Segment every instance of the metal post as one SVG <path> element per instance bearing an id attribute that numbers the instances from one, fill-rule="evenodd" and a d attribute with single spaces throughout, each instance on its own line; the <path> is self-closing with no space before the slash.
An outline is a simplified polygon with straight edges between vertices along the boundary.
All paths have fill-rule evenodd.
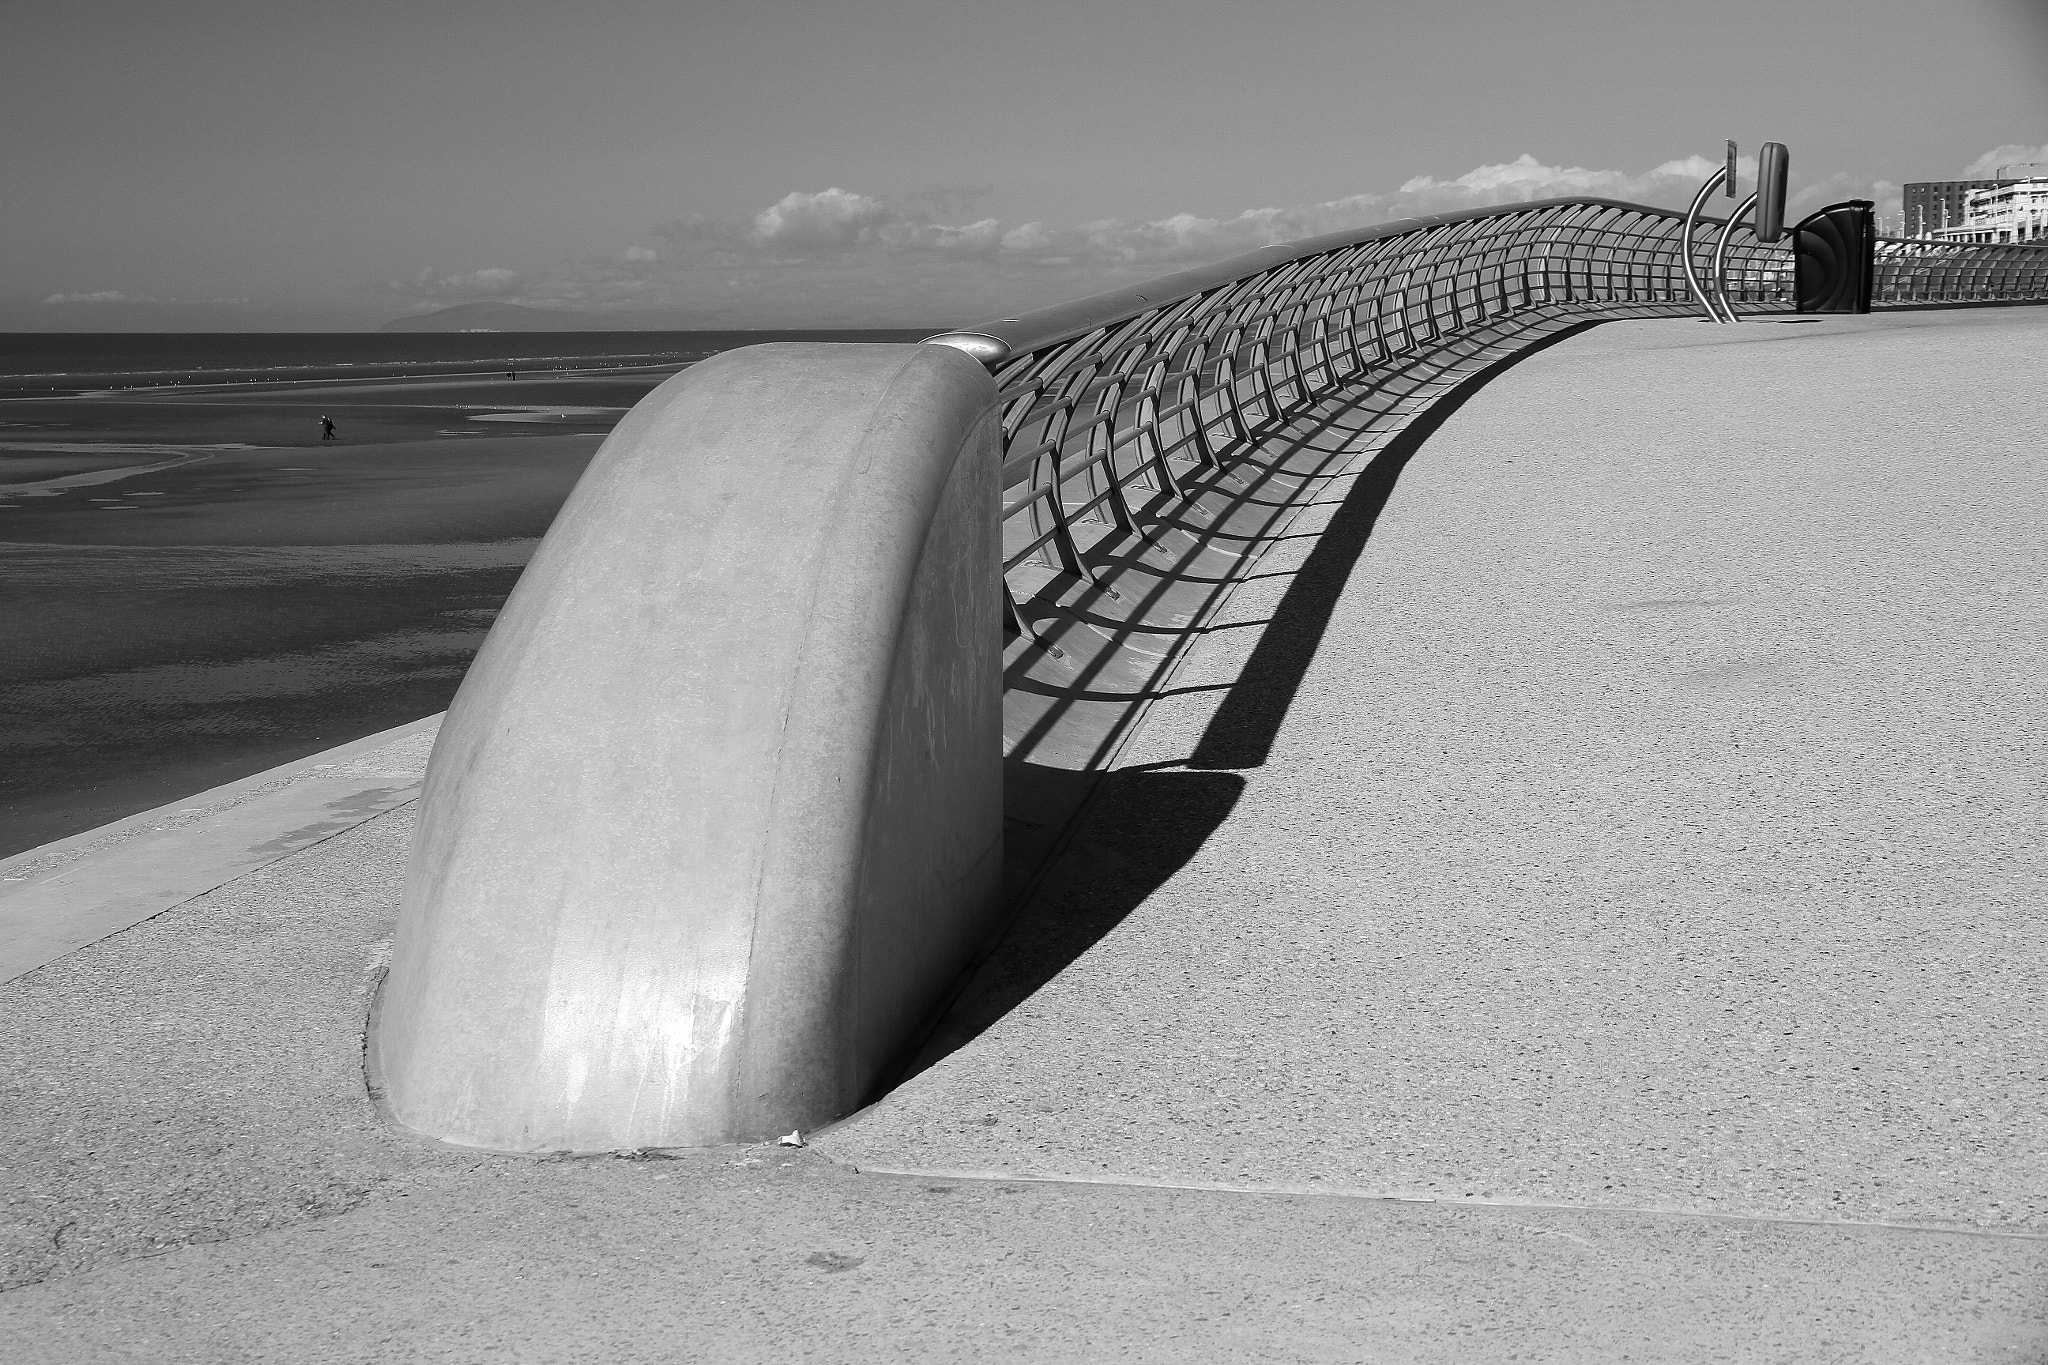
<path id="1" fill-rule="evenodd" d="M 1758 195 L 1753 193 L 1731 213 L 1718 238 L 1714 252 L 1711 277 L 1714 295 L 1718 298 L 1720 309 L 1725 315 L 1720 321 L 1732 323 L 1737 320 L 1737 314 L 1728 299 L 1725 284 L 1725 260 L 1731 237 L 1738 223 L 1758 202 Z"/>
<path id="2" fill-rule="evenodd" d="M 1710 320 L 1720 322 L 1719 314 L 1701 283 L 1693 258 L 1693 233 L 1702 208 L 1707 198 L 1727 180 L 1729 173 L 1727 167 L 1716 170 L 1702 186 L 1689 207 L 1684 221 L 1680 254 L 1686 280 L 1691 292 Z"/>

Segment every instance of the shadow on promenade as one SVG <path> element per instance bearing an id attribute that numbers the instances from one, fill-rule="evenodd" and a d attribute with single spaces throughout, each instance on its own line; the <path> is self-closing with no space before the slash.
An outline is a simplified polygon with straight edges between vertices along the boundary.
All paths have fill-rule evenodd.
<path id="1" fill-rule="evenodd" d="M 1232 772 L 1119 770 L 1100 775 L 1077 820 L 1079 826 L 1041 882 L 1026 891 L 1024 909 L 927 1038 L 911 1062 L 884 1090 L 909 1079 L 968 1043 L 1029 998 L 1102 939 L 1193 857 L 1232 811 L 1244 789 L 1246 780 Z M 1012 777 L 1038 792 L 1052 772 L 1065 779 L 1099 776 L 1040 769 Z M 1013 876 L 1025 859 L 1012 859 Z"/>
<path id="2" fill-rule="evenodd" d="M 1468 377 L 1408 421 L 1359 475 L 1301 567 L 1189 758 L 1177 769 L 1073 771 L 1020 762 L 1006 763 L 1006 896 L 1017 914 L 1013 924 L 921 1041 L 908 1065 L 887 1079 L 880 1096 L 972 1041 L 1090 950 L 1197 854 L 1232 812 L 1248 783 L 1237 771 L 1263 766 L 1346 585 L 1404 469 L 1430 436 L 1489 382 L 1526 358 L 1599 324 L 1591 320 L 1550 335 Z"/>
<path id="3" fill-rule="evenodd" d="M 1245 769 L 1263 766 L 1341 596 L 1404 469 L 1430 436 L 1493 379 L 1527 358 L 1599 324 L 1590 322 L 1551 335 L 1465 379 L 1406 423 L 1358 477 L 1298 571 L 1240 673 L 1207 726 L 1185 766 L 1194 769 Z"/>

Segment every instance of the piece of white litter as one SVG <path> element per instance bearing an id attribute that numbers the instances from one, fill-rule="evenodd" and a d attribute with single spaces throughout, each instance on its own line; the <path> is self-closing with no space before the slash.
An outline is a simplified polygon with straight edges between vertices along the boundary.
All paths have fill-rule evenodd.
<path id="1" fill-rule="evenodd" d="M 798 1130 L 778 1138 L 778 1144 L 791 1147 L 801 1147 L 805 1145 Z"/>

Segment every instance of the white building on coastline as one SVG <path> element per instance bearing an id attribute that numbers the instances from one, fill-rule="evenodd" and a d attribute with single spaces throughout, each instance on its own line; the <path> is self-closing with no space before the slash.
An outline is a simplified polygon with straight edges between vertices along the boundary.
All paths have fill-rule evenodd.
<path id="1" fill-rule="evenodd" d="M 2038 174 L 2048 167 L 2028 166 L 2001 168 L 2002 182 L 1971 191 L 1966 198 L 1961 222 L 1935 229 L 1926 235 L 1940 241 L 1978 243 L 2048 242 L 2048 175 Z M 2003 180 L 2005 171 L 2037 172 L 2029 178 Z"/>

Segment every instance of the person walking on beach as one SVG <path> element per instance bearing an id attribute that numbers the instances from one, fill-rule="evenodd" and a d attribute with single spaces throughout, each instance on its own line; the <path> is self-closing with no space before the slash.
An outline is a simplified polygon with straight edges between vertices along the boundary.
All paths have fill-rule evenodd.
<path id="1" fill-rule="evenodd" d="M 518 377 L 516 368 L 508 370 L 508 379 L 516 381 Z"/>
<path id="2" fill-rule="evenodd" d="M 331 417 L 324 415 L 320 419 L 322 431 L 322 441 L 336 440 L 336 427 Z"/>

